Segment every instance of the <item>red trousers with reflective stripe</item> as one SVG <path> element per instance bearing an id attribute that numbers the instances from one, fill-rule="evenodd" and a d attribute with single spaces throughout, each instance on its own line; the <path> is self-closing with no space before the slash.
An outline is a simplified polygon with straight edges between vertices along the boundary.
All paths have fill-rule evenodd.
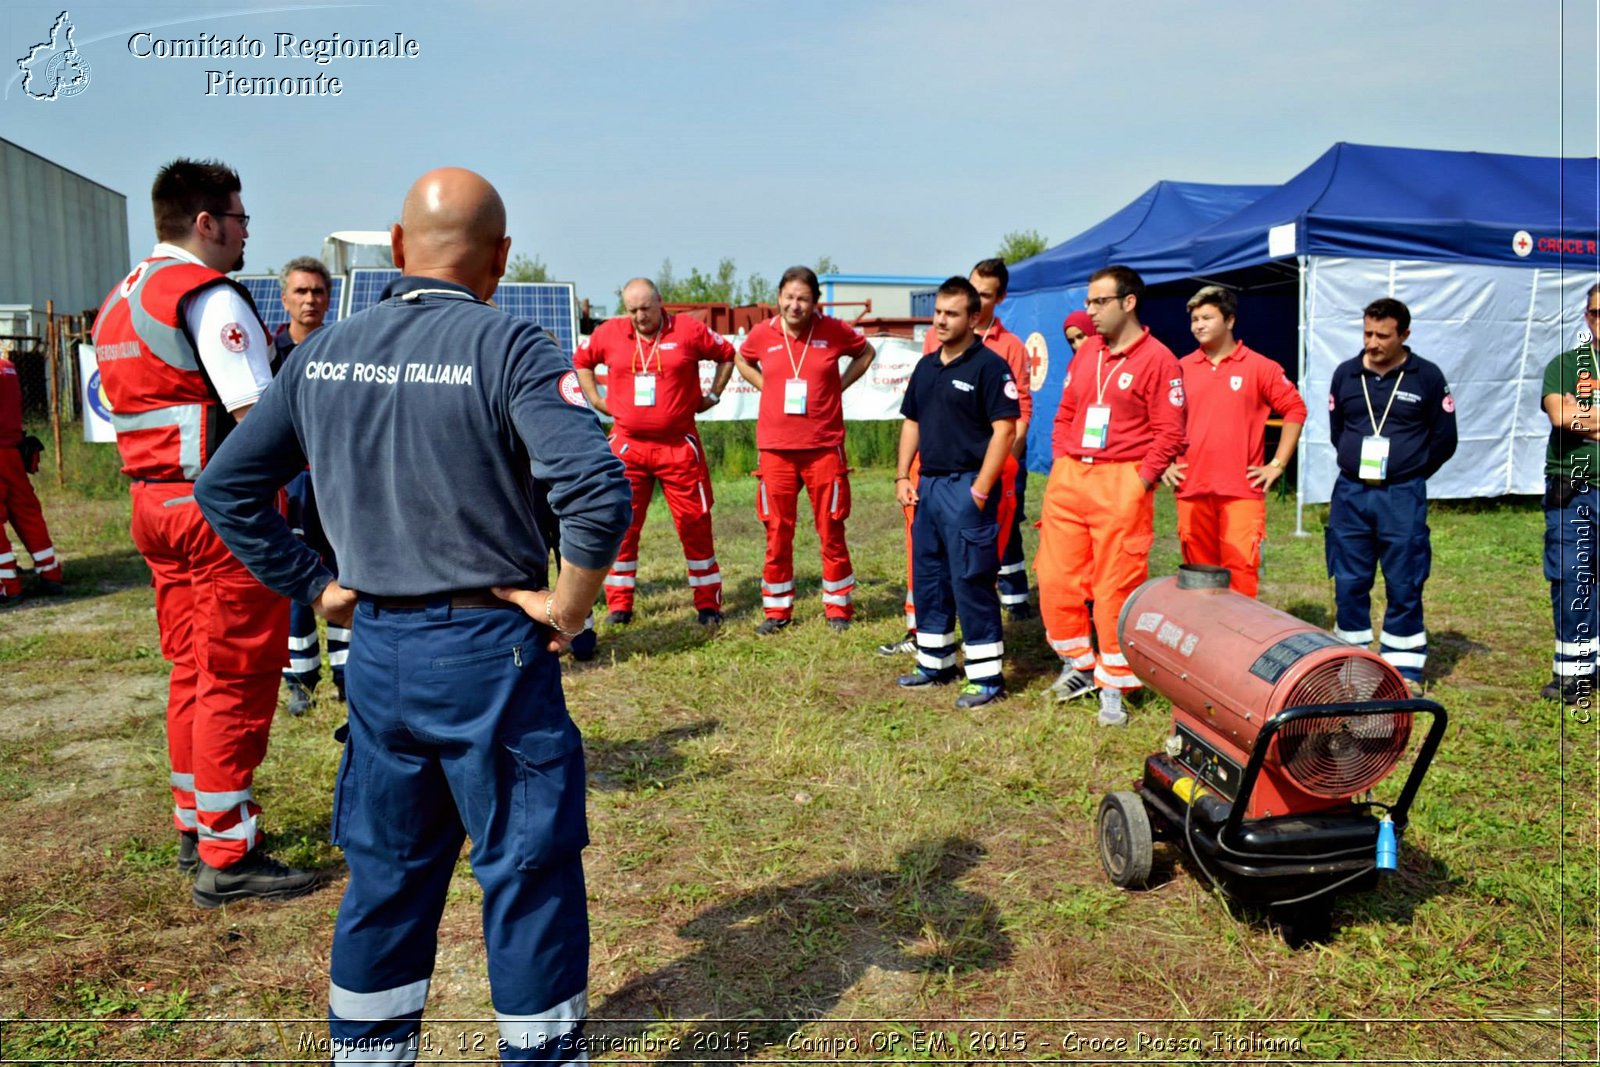
<path id="1" fill-rule="evenodd" d="M 1138 476 L 1138 461 L 1087 464 L 1070 456 L 1056 460 L 1045 490 L 1038 549 L 1035 560 L 1042 617 L 1050 644 L 1061 658 L 1084 670 L 1093 665 L 1096 685 L 1129 690 L 1142 685 L 1125 662 L 1117 635 L 1117 620 L 1128 595 L 1148 577 L 1148 558 L 1153 539 L 1153 496 Z M 1091 652 L 1089 600 L 1094 601 L 1092 622 L 1099 656 Z"/>
<path id="2" fill-rule="evenodd" d="M 1016 506 L 1016 485 L 1019 463 L 1013 455 L 1007 455 L 999 478 L 991 493 L 999 492 L 1001 496 L 998 504 L 997 519 L 999 525 L 998 554 L 1004 557 L 1014 523 Z M 914 506 L 903 508 L 905 525 L 906 579 L 906 598 L 904 608 L 907 631 L 915 631 L 916 623 L 913 588 L 912 526 L 916 510 Z M 912 485 L 918 484 L 920 473 L 920 455 L 913 457 L 909 473 Z"/>
<path id="3" fill-rule="evenodd" d="M 610 439 L 613 452 L 623 461 L 632 490 L 633 518 L 605 583 L 606 608 L 611 611 L 633 611 L 640 535 L 658 480 L 675 526 L 685 557 L 695 609 L 721 611 L 722 580 L 715 556 L 711 511 L 713 503 L 711 482 L 701 443 L 696 435 L 686 435 L 677 442 L 630 437 L 619 430 Z"/>
<path id="4" fill-rule="evenodd" d="M 20 451 L 15 446 L 0 446 L 0 594 L 9 597 L 19 597 L 23 589 L 13 546 L 5 535 L 5 525 L 9 522 L 33 560 L 37 578 L 60 581 L 62 573 L 40 504 L 24 467 Z"/>
<path id="5" fill-rule="evenodd" d="M 265 756 L 281 670 L 287 663 L 288 601 L 266 589 L 232 556 L 200 514 L 189 483 L 134 483 L 132 537 L 153 573 L 162 655 L 172 663 L 166 726 L 177 827 L 198 832 L 200 857 L 213 867 L 226 867 L 242 858 L 259 840 L 259 808 L 252 796 L 253 771 Z"/>
<path id="6" fill-rule="evenodd" d="M 1230 573 L 1230 588 L 1244 595 L 1255 598 L 1258 590 L 1261 547 L 1266 535 L 1266 511 L 1264 499 L 1224 497 L 1209 494 L 1176 501 L 1178 534 L 1182 559 L 1186 563 L 1227 567 Z"/>
<path id="7" fill-rule="evenodd" d="M 853 568 L 845 538 L 845 521 L 850 513 L 851 495 L 843 446 L 833 448 L 802 450 L 761 450 L 758 472 L 757 515 L 768 531 L 762 590 L 764 611 L 768 618 L 792 618 L 794 597 L 793 541 L 797 517 L 797 501 L 802 485 L 807 490 L 820 543 L 825 614 L 831 618 L 853 618 Z"/>

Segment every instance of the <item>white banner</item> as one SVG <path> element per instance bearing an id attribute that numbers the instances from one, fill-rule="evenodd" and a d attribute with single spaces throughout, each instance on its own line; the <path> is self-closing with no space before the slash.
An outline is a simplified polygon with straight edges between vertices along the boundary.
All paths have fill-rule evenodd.
<path id="1" fill-rule="evenodd" d="M 116 435 L 110 419 L 110 404 L 100 379 L 94 346 L 80 343 L 78 349 L 81 389 L 80 402 L 83 413 L 84 441 L 96 443 L 115 443 Z"/>
<path id="2" fill-rule="evenodd" d="M 881 336 L 868 338 L 878 353 L 866 374 L 843 394 L 843 417 L 849 421 L 899 420 L 902 398 L 913 367 L 922 354 L 921 343 L 904 338 Z M 756 420 L 759 407 L 759 393 L 735 371 L 718 405 L 697 416 L 702 421 Z M 699 367 L 702 392 L 709 391 L 716 369 L 714 363 L 702 362 Z M 604 366 L 597 368 L 596 380 L 603 393 L 605 388 Z M 743 338 L 727 337 L 737 349 Z M 849 361 L 841 359 L 841 373 Z"/>

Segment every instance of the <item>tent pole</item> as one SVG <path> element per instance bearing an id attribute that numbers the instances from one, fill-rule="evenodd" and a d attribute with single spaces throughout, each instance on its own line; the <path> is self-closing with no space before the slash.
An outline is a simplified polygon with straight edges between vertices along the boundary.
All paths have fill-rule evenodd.
<path id="1" fill-rule="evenodd" d="M 1297 257 L 1297 279 L 1299 300 L 1298 311 L 1298 376 L 1303 400 L 1307 369 L 1307 318 L 1305 272 L 1308 258 L 1302 255 Z M 1296 524 L 1295 537 L 1307 537 L 1303 522 L 1304 504 L 1304 487 L 1306 476 L 1306 458 L 1307 452 L 1306 435 L 1302 432 L 1297 444 Z"/>

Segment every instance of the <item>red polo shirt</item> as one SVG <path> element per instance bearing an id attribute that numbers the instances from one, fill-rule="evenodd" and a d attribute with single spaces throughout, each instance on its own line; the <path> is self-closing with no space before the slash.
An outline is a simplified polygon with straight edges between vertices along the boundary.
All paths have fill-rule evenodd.
<path id="1" fill-rule="evenodd" d="M 1031 422 L 1032 410 L 1030 357 L 1025 345 L 1017 336 L 1005 328 L 1001 321 L 996 316 L 982 333 L 976 334 L 977 340 L 1004 359 L 1010 368 L 1018 393 L 1018 401 L 1021 411 L 1019 422 Z M 934 330 L 930 328 L 924 336 L 923 355 L 931 354 L 941 347 Z"/>
<path id="2" fill-rule="evenodd" d="M 1189 412 L 1187 452 L 1179 458 L 1190 465 L 1176 494 L 1180 499 L 1203 495 L 1263 499 L 1264 491 L 1249 484 L 1246 467 L 1262 465 L 1264 457 L 1264 426 L 1269 413 L 1277 410 L 1287 423 L 1305 424 L 1307 411 L 1305 403 L 1278 363 L 1246 347 L 1242 342 L 1214 365 L 1200 348 L 1180 360 Z"/>
<path id="3" fill-rule="evenodd" d="M 857 354 L 867 345 L 866 337 L 851 326 L 829 316 L 814 314 L 811 325 L 797 338 L 788 338 L 779 316 L 759 324 L 750 331 L 739 353 L 762 373 L 763 381 L 757 423 L 757 443 L 759 449 L 792 450 L 838 447 L 845 440 L 839 359 Z M 785 413 L 786 381 L 798 377 L 807 382 L 806 412 L 802 415 Z"/>
<path id="4" fill-rule="evenodd" d="M 613 318 L 597 326 L 588 343 L 575 353 L 573 366 L 590 370 L 605 365 L 606 403 L 619 430 L 629 436 L 676 440 L 695 431 L 695 417 L 702 394 L 698 366 L 702 360 L 725 363 L 734 359 L 734 347 L 695 318 L 667 314 L 654 339 L 639 338 L 629 317 Z M 655 405 L 636 406 L 636 375 L 655 374 Z"/>
<path id="5" fill-rule="evenodd" d="M 1073 357 L 1054 424 L 1052 440 L 1054 458 L 1071 456 L 1099 461 L 1139 461 L 1139 475 L 1153 485 L 1184 446 L 1185 423 L 1183 379 L 1176 357 L 1145 328 L 1137 340 L 1121 352 L 1109 352 L 1102 336 L 1090 337 Z M 1111 409 L 1104 448 L 1083 448 L 1084 434 L 1090 408 L 1102 404 Z"/>

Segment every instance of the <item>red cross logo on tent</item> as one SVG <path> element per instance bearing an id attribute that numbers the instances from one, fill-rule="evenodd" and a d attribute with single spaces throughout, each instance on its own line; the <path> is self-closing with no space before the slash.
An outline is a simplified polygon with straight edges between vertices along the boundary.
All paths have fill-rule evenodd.
<path id="1" fill-rule="evenodd" d="M 1532 250 L 1533 242 L 1530 234 L 1524 230 L 1518 230 L 1513 237 L 1513 252 L 1520 257 L 1527 257 Z"/>
<path id="2" fill-rule="evenodd" d="M 220 338 L 223 345 L 227 350 L 235 353 L 244 351 L 247 346 L 248 337 L 241 325 L 235 322 L 230 322 L 222 328 Z"/>

